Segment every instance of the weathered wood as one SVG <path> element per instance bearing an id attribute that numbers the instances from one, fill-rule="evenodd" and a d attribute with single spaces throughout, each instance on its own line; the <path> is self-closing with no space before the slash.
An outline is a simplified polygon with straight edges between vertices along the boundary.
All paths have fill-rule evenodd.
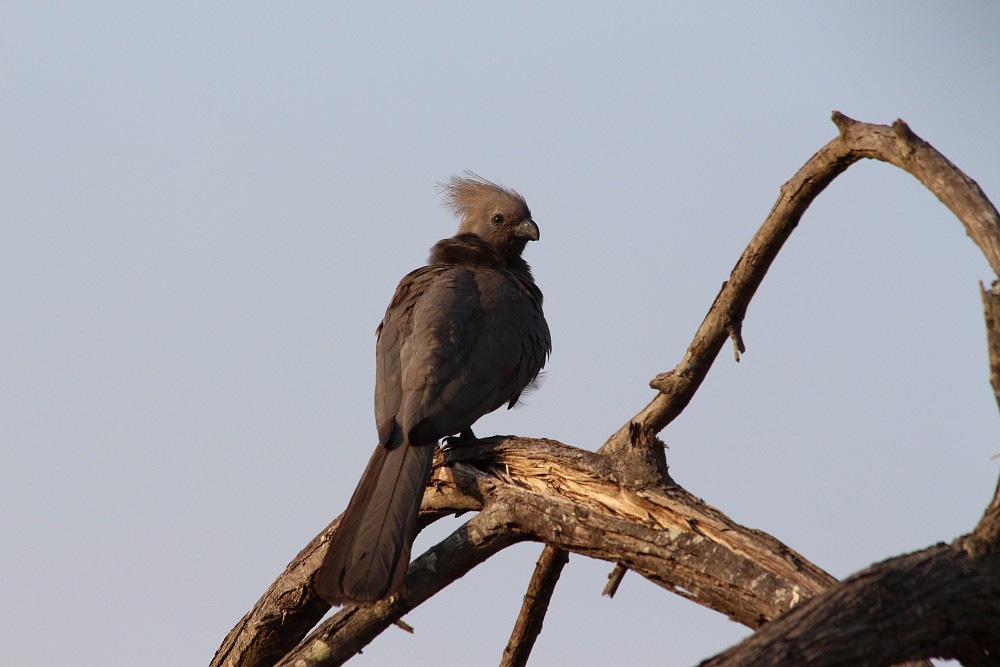
<path id="1" fill-rule="evenodd" d="M 408 612 L 480 563 L 507 546 L 522 540 L 524 536 L 510 526 L 506 521 L 506 505 L 509 499 L 497 498 L 497 500 L 411 564 L 404 587 L 396 594 L 387 599 L 368 605 L 349 605 L 326 621 L 276 664 L 289 667 L 327 667 L 341 664 L 358 653 L 379 634 Z"/>
<path id="2" fill-rule="evenodd" d="M 500 662 L 500 667 L 525 667 L 536 639 L 542 629 L 544 618 L 554 590 L 562 571 L 569 559 L 569 553 L 555 547 L 546 546 L 541 553 L 524 598 L 522 606 L 511 635 Z"/>
<path id="3" fill-rule="evenodd" d="M 981 293 L 984 309 L 984 318 L 986 326 L 987 338 L 988 362 L 990 373 L 990 380 L 998 406 L 1000 408 L 1000 281 L 994 281 L 989 289 L 980 285 Z"/>
<path id="4" fill-rule="evenodd" d="M 339 516 L 303 548 L 255 604 L 227 635 L 212 660 L 211 667 L 261 667 L 274 664 L 290 651 L 319 622 L 331 606 L 313 591 L 310 580 L 322 561 L 329 536 L 339 523 Z"/>
<path id="5" fill-rule="evenodd" d="M 341 664 L 404 614 L 502 548 L 529 539 L 553 545 L 559 549 L 622 564 L 672 592 L 719 611 L 750 627 L 757 627 L 834 584 L 835 579 L 780 542 L 762 532 L 745 528 L 679 487 L 631 489 L 618 482 L 606 457 L 549 440 L 497 437 L 455 450 L 437 460 L 424 508 L 439 516 L 442 505 L 453 504 L 464 507 L 481 502 L 481 511 L 463 527 L 415 561 L 399 594 L 374 605 L 346 608 L 321 625 L 278 664 L 322 666 Z"/>
<path id="6" fill-rule="evenodd" d="M 879 563 L 847 579 L 826 594 L 807 601 L 727 651 L 704 663 L 701 667 L 775 667 L 787 665 L 878 667 L 926 657 L 955 659 L 970 667 L 1000 664 L 1000 553 L 969 550 L 967 536 L 950 545 L 941 545 Z"/>
<path id="7" fill-rule="evenodd" d="M 649 384 L 659 392 L 650 403 L 611 436 L 602 448 L 603 453 L 612 454 L 626 445 L 631 425 L 637 423 L 657 434 L 686 407 L 704 379 L 728 337 L 734 337 L 739 350 L 744 352 L 740 331 L 749 303 L 778 253 L 814 199 L 841 173 L 860 159 L 875 159 L 889 163 L 913 175 L 953 212 L 989 262 L 995 274 L 1000 275 L 1000 215 L 977 183 L 916 134 L 900 119 L 890 126 L 861 123 L 834 111 L 833 119 L 841 134 L 815 153 L 782 188 L 773 208 L 742 254 L 697 331 L 683 358 L 674 369 L 657 375 Z"/>

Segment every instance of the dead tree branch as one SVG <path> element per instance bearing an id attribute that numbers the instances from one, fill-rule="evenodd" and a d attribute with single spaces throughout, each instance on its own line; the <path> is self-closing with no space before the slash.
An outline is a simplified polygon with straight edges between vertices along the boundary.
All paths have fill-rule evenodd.
<path id="1" fill-rule="evenodd" d="M 981 285 L 981 294 L 984 307 L 984 316 L 987 334 L 988 355 L 991 383 L 998 406 L 1000 408 L 1000 283 L 994 282 L 992 286 L 988 289 Z"/>
<path id="2" fill-rule="evenodd" d="M 738 645 L 704 663 L 701 667 L 775 667 L 779 665 L 806 664 L 817 667 L 852 664 L 858 667 L 879 667 L 927 657 L 954 659 L 969 667 L 1000 664 L 1000 495 L 996 495 L 975 531 L 952 542 L 884 561 L 858 573 L 826 593 L 808 601 L 766 626 Z"/>
<path id="3" fill-rule="evenodd" d="M 556 584 L 562 571 L 569 559 L 569 553 L 550 545 L 544 548 L 536 566 L 523 601 L 522 607 L 500 663 L 501 667 L 523 667 L 526 663 L 536 640 L 541 631 L 545 615 Z"/>
<path id="4" fill-rule="evenodd" d="M 509 521 L 512 500 L 501 493 L 494 496 L 491 503 L 447 538 L 424 554 L 410 565 L 405 586 L 397 595 L 370 605 L 349 605 L 322 624 L 277 664 L 292 667 L 327 667 L 341 664 L 359 652 L 379 634 L 408 612 L 500 550 L 526 538 Z"/>
<path id="5" fill-rule="evenodd" d="M 930 145 L 921 139 L 900 119 L 890 127 L 861 123 L 834 111 L 833 119 L 841 134 L 818 151 L 782 188 L 774 207 L 741 256 L 711 307 L 682 360 L 673 370 L 657 375 L 649 384 L 660 393 L 606 442 L 601 452 L 612 455 L 626 444 L 630 423 L 637 423 L 657 434 L 686 407 L 710 369 L 731 331 L 739 331 L 749 303 L 774 259 L 812 201 L 840 174 L 860 159 L 869 158 L 890 163 L 911 174 L 936 195 L 958 218 L 987 259 L 995 274 L 1000 275 L 1000 215 L 978 185 Z"/>
<path id="6" fill-rule="evenodd" d="M 832 577 L 786 546 L 762 532 L 745 528 L 680 488 L 627 489 L 614 480 L 603 457 L 546 439 L 488 438 L 473 446 L 463 447 L 449 455 L 450 474 L 437 475 L 436 493 L 448 496 L 464 493 L 482 500 L 482 510 L 464 526 L 412 564 L 403 589 L 394 597 L 366 607 L 349 607 L 325 622 L 279 664 L 321 666 L 337 665 L 361 649 L 394 621 L 503 547 L 528 539 L 547 543 L 558 549 L 622 564 L 657 584 L 753 628 L 782 614 L 804 598 L 814 596 L 836 582 Z"/>

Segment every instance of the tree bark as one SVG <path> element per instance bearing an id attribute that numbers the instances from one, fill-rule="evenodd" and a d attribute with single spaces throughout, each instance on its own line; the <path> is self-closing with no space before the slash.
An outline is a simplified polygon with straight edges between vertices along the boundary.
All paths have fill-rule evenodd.
<path id="1" fill-rule="evenodd" d="M 913 553 L 884 561 L 854 575 L 825 594 L 809 600 L 719 656 L 702 663 L 702 667 L 758 667 L 799 664 L 821 667 L 844 665 L 875 667 L 928 657 L 955 659 L 970 667 L 1000 664 L 1000 498 L 997 494 L 975 531 L 947 545 L 941 544 Z"/>
<path id="2" fill-rule="evenodd" d="M 398 618 L 505 546 L 527 539 L 544 542 L 565 551 L 623 564 L 661 587 L 716 610 L 749 627 L 757 627 L 783 613 L 803 599 L 818 594 L 835 583 L 835 579 L 774 538 L 742 526 L 679 487 L 630 489 L 617 482 L 605 457 L 553 441 L 498 436 L 455 450 L 436 462 L 431 505 L 466 496 L 456 504 L 481 503 L 479 513 L 469 523 L 412 564 L 402 591 L 388 600 L 364 607 L 349 607 L 325 622 L 279 664 L 336 665 L 353 655 Z"/>
<path id="3" fill-rule="evenodd" d="M 527 664 L 528 658 L 536 640 L 541 631 L 545 615 L 556 584 L 562 571 L 569 559 L 569 553 L 550 545 L 544 548 L 538 561 L 523 602 L 522 608 L 500 662 L 500 667 L 522 667 Z"/>

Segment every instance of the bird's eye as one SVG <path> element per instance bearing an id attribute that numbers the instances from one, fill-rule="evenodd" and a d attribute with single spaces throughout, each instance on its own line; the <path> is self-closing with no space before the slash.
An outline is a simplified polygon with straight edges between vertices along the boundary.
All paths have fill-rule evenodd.
<path id="1" fill-rule="evenodd" d="M 504 217 L 503 215 L 498 213 L 493 216 L 492 221 L 495 224 L 502 224 L 504 221 Z"/>

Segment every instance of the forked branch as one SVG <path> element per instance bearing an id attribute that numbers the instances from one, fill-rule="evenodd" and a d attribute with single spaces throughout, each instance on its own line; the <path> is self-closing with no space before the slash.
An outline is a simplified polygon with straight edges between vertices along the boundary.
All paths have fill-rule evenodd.
<path id="1" fill-rule="evenodd" d="M 630 423 L 639 423 L 656 434 L 679 415 L 692 398 L 714 362 L 731 331 L 739 329 L 751 300 L 774 259 L 812 201 L 841 173 L 858 160 L 868 158 L 890 163 L 911 174 L 940 199 L 956 216 L 985 256 L 995 274 L 1000 275 L 1000 215 L 978 185 L 932 146 L 920 138 L 900 119 L 890 126 L 861 123 L 834 111 L 833 119 L 841 134 L 818 151 L 781 189 L 779 196 L 771 211 L 744 251 L 711 307 L 682 360 L 673 370 L 657 375 L 649 384 L 660 393 L 606 442 L 601 451 L 611 455 L 626 445 Z"/>

